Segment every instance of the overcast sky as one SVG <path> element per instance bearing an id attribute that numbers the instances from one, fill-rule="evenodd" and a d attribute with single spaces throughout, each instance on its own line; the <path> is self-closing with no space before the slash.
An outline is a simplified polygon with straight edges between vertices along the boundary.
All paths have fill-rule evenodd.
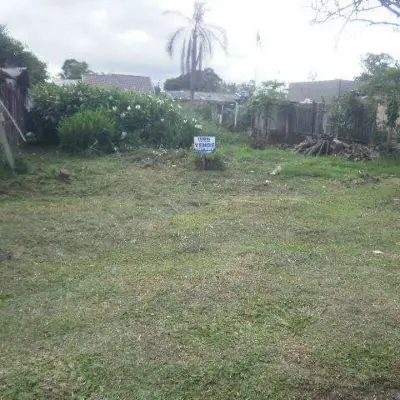
<path id="1" fill-rule="evenodd" d="M 109 73 L 127 73 L 151 76 L 156 81 L 179 75 L 179 55 L 172 62 L 165 52 L 166 37 L 186 22 L 178 17 L 161 15 L 166 10 L 179 10 L 190 16 L 193 4 L 191 0 L 70 0 L 66 1 L 52 0 L 14 0 L 1 3 L 0 23 L 8 25 L 11 35 L 22 41 L 43 60 L 48 63 L 50 72 L 57 73 L 66 57 L 87 61 L 94 71 Z M 317 79 L 352 78 L 360 72 L 359 62 L 361 55 L 367 52 L 387 52 L 400 59 L 400 33 L 393 32 L 390 28 L 376 27 L 365 28 L 361 25 L 352 25 L 344 31 L 337 42 L 340 25 L 336 23 L 320 25 L 310 25 L 314 13 L 309 6 L 312 0 L 292 0 L 280 1 L 258 0 L 235 1 L 231 0 L 208 0 L 210 11 L 207 15 L 207 22 L 220 25 L 227 30 L 229 41 L 229 55 L 218 54 L 208 64 L 224 79 L 238 82 L 253 79 L 257 75 L 257 80 L 278 79 L 285 81 L 307 81 L 310 72 L 316 72 Z M 256 43 L 256 33 L 259 29 L 263 46 L 257 56 Z"/>

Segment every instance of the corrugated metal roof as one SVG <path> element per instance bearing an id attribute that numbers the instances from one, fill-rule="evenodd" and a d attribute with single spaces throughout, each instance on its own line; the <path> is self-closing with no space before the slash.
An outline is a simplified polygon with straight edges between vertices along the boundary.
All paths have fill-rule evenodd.
<path id="1" fill-rule="evenodd" d="M 85 83 L 90 85 L 108 88 L 116 88 L 128 90 L 134 90 L 146 93 L 154 93 L 154 88 L 150 77 L 128 75 L 116 74 L 99 75 L 97 74 L 82 75 L 82 81 Z"/>
<path id="2" fill-rule="evenodd" d="M 206 102 L 229 103 L 233 103 L 236 101 L 240 100 L 240 97 L 235 94 L 231 93 L 226 93 L 204 92 L 194 92 L 194 100 L 200 102 Z M 173 98 L 177 100 L 189 101 L 191 99 L 191 95 L 190 91 L 164 91 L 168 96 Z"/>
<path id="3" fill-rule="evenodd" d="M 17 79 L 21 74 L 27 70 L 27 68 L 23 67 L 13 67 L 7 68 L 9 67 L 3 67 L 5 68 L 0 68 L 1 71 L 9 77 L 13 79 Z"/>
<path id="4" fill-rule="evenodd" d="M 79 79 L 60 79 L 56 78 L 52 80 L 56 85 L 61 86 L 66 86 L 75 85 L 81 82 L 83 82 Z"/>
<path id="5" fill-rule="evenodd" d="M 303 102 L 306 98 L 319 103 L 324 102 L 328 104 L 332 103 L 334 97 L 349 91 L 356 89 L 356 84 L 354 81 L 337 79 L 337 80 L 302 82 L 294 82 L 289 84 L 288 96 L 288 100 L 294 102 Z"/>

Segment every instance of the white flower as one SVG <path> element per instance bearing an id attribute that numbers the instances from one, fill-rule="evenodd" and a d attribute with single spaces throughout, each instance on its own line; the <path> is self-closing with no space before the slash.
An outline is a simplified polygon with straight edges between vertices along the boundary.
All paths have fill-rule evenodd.
<path id="1" fill-rule="evenodd" d="M 117 111 L 117 107 L 115 106 L 113 106 L 112 109 L 113 111 Z"/>
<path id="2" fill-rule="evenodd" d="M 192 122 L 196 123 L 198 121 L 194 118 L 193 117 Z"/>
<path id="3" fill-rule="evenodd" d="M 121 139 L 123 139 L 127 136 L 127 132 L 122 132 L 121 135 Z"/>
<path id="4" fill-rule="evenodd" d="M 139 109 L 140 111 L 141 107 L 140 105 L 136 105 L 135 107 L 138 111 Z"/>
<path id="5" fill-rule="evenodd" d="M 196 124 L 195 127 L 196 128 L 201 130 L 203 128 L 202 125 L 198 124 Z"/>
<path id="6" fill-rule="evenodd" d="M 127 111 L 130 111 L 131 109 L 131 107 L 129 105 L 127 108 Z"/>
<path id="7" fill-rule="evenodd" d="M 159 121 L 164 122 L 165 121 L 164 118 L 160 118 L 162 119 Z"/>
<path id="8" fill-rule="evenodd" d="M 126 114 L 125 113 L 121 113 L 120 116 L 121 118 L 125 118 Z"/>
<path id="9" fill-rule="evenodd" d="M 187 122 L 186 118 L 184 121 L 183 119 L 183 123 L 186 124 Z"/>
<path id="10" fill-rule="evenodd" d="M 181 109 L 183 107 L 180 105 L 178 105 L 178 108 Z"/>
<path id="11" fill-rule="evenodd" d="M 113 96 L 109 96 L 109 100 L 113 100 Z"/>

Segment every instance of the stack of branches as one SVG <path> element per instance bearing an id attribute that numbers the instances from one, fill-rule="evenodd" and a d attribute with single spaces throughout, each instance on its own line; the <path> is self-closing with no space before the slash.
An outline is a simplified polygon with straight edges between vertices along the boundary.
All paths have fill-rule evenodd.
<path id="1" fill-rule="evenodd" d="M 295 152 L 302 153 L 308 156 L 322 156 L 331 155 L 343 157 L 345 159 L 353 161 L 372 160 L 372 151 L 368 147 L 353 143 L 349 144 L 329 136 L 322 136 L 320 137 L 306 140 L 295 147 Z"/>

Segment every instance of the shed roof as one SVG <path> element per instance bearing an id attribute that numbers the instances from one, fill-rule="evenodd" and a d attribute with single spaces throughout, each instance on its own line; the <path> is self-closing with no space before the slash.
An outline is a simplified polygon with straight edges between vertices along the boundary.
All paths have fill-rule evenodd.
<path id="1" fill-rule="evenodd" d="M 237 95 L 232 93 L 226 93 L 204 92 L 194 92 L 194 100 L 200 102 L 204 102 L 229 103 L 233 103 L 241 98 Z M 191 95 L 190 91 L 164 91 L 167 95 L 177 100 L 189 101 L 191 99 Z"/>
<path id="2" fill-rule="evenodd" d="M 23 67 L 3 67 L 5 68 L 0 68 L 1 72 L 7 76 L 7 77 L 12 79 L 16 79 L 24 73 L 27 72 L 27 68 Z"/>
<path id="3" fill-rule="evenodd" d="M 108 88 L 115 88 L 127 90 L 134 90 L 146 93 L 154 93 L 154 88 L 150 77 L 118 74 L 107 74 L 103 75 L 97 74 L 88 74 L 82 76 L 82 81 L 85 83 L 90 85 Z"/>

